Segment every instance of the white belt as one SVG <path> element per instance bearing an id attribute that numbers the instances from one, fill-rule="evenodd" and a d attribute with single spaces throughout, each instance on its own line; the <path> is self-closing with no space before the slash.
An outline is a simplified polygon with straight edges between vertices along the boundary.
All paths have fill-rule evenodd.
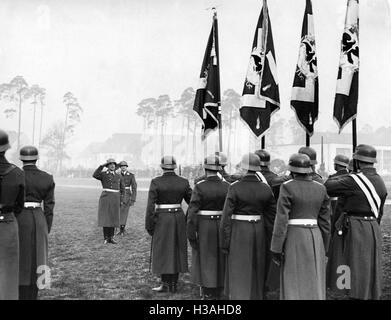
<path id="1" fill-rule="evenodd" d="M 126 187 L 124 188 L 130 190 L 132 188 L 130 187 Z"/>
<path id="2" fill-rule="evenodd" d="M 262 218 L 261 217 L 260 215 L 239 215 L 233 214 L 231 217 L 231 219 L 245 221 L 258 221 Z"/>
<path id="3" fill-rule="evenodd" d="M 41 203 L 37 202 L 25 202 L 24 204 L 24 208 L 36 208 L 41 207 Z"/>
<path id="4" fill-rule="evenodd" d="M 337 201 L 338 199 L 338 197 L 330 197 L 330 201 Z"/>
<path id="5" fill-rule="evenodd" d="M 156 204 L 156 209 L 172 209 L 181 208 L 181 204 Z"/>
<path id="6" fill-rule="evenodd" d="M 213 216 L 215 216 L 222 215 L 222 211 L 218 211 L 204 210 L 200 210 L 199 212 L 198 210 L 198 215 Z"/>
<path id="7" fill-rule="evenodd" d="M 119 192 L 119 190 L 110 189 L 104 188 L 103 187 L 103 191 L 112 192 Z"/>
<path id="8" fill-rule="evenodd" d="M 305 225 L 303 226 L 310 225 L 317 225 L 317 220 L 315 219 L 289 219 L 288 221 L 288 225 Z"/>

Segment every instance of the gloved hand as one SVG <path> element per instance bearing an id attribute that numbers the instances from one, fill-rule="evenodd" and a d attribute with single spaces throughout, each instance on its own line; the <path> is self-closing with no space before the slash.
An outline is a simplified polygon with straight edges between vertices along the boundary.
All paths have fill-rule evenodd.
<path id="1" fill-rule="evenodd" d="M 271 251 L 272 259 L 272 260 L 277 266 L 281 266 L 282 260 L 282 253 L 278 253 Z"/>

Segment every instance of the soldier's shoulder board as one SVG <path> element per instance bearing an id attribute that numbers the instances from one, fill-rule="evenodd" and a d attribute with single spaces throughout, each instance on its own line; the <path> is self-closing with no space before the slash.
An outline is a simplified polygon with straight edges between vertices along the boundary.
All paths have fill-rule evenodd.
<path id="1" fill-rule="evenodd" d="M 295 180 L 291 179 L 289 180 L 288 180 L 282 183 L 284 185 L 285 185 Z"/>

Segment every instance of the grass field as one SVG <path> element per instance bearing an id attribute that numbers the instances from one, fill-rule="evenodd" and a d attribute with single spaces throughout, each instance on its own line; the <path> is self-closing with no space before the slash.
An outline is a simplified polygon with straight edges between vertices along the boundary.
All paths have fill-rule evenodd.
<path id="1" fill-rule="evenodd" d="M 178 286 L 178 293 L 173 295 L 152 293 L 151 288 L 159 283 L 159 279 L 149 272 L 149 262 L 150 238 L 144 229 L 144 220 L 147 192 L 139 192 L 135 206 L 131 208 L 128 221 L 127 234 L 123 237 L 117 237 L 118 245 L 104 245 L 103 240 L 102 229 L 97 227 L 97 206 L 101 190 L 86 187 L 84 182 L 77 183 L 82 187 L 69 187 L 65 181 L 58 181 L 56 189 L 56 202 L 55 213 L 52 231 L 49 237 L 49 263 L 52 281 L 51 288 L 40 291 L 40 299 L 198 299 L 199 289 L 190 283 L 189 274 L 181 275 Z M 391 210 L 388 206 L 382 223 L 383 233 L 383 254 L 384 282 L 383 299 L 391 299 Z M 268 298 L 273 299 L 278 298 L 278 294 L 272 293 Z M 143 187 L 148 184 L 142 181 L 139 186 Z M 87 182 L 93 187 L 95 182 Z M 337 298 L 329 295 L 330 299 Z"/>

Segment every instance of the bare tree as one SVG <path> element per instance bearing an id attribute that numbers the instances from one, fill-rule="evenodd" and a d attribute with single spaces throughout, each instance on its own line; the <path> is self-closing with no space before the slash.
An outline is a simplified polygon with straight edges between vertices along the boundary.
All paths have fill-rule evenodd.
<path id="1" fill-rule="evenodd" d="M 46 96 L 46 90 L 43 88 L 41 88 L 41 93 L 39 97 L 40 107 L 41 105 L 40 121 L 39 138 L 39 147 L 41 146 L 42 136 L 43 119 L 44 109 L 45 102 Z"/>
<path id="2" fill-rule="evenodd" d="M 236 141 L 236 135 L 237 137 L 236 130 L 237 120 L 239 117 L 239 109 L 241 100 L 241 96 L 233 89 L 228 89 L 223 93 L 222 106 L 222 120 L 224 127 L 229 130 L 225 130 L 225 134 L 227 135 L 227 155 L 230 160 L 232 151 L 231 146 L 231 141 L 232 133 L 234 133 L 234 148 L 233 152 L 235 153 Z"/>
<path id="3" fill-rule="evenodd" d="M 33 104 L 33 121 L 32 140 L 32 144 L 36 143 L 35 142 L 35 137 L 36 119 L 37 105 L 39 102 L 44 91 L 44 89 L 39 87 L 38 85 L 34 84 L 29 89 L 25 95 L 26 99 L 31 98 L 32 98 L 32 100 L 31 104 Z"/>
<path id="4" fill-rule="evenodd" d="M 156 101 L 157 102 L 155 106 L 156 110 L 155 114 L 159 122 L 160 119 L 160 138 L 161 156 L 165 155 L 164 154 L 165 138 L 164 140 L 165 134 L 165 128 L 167 123 L 167 119 L 171 116 L 173 116 L 173 107 L 169 95 L 165 94 L 166 95 L 160 95 Z"/>
<path id="5" fill-rule="evenodd" d="M 41 143 L 42 147 L 47 150 L 47 156 L 51 165 L 48 169 L 54 172 L 59 172 L 61 163 L 65 159 L 69 159 L 69 156 L 66 154 L 65 149 L 67 145 L 67 141 L 63 140 L 64 124 L 60 121 L 51 126 L 44 136 Z"/>
<path id="6" fill-rule="evenodd" d="M 67 134 L 72 135 L 74 131 L 74 127 L 81 121 L 82 108 L 78 102 L 76 97 L 71 92 L 67 92 L 63 98 L 63 102 L 66 108 L 66 111 L 64 123 L 61 144 L 62 149 L 65 149 L 65 141 L 67 137 Z M 63 158 L 59 159 L 58 171 L 61 172 L 62 168 L 62 162 Z"/>

